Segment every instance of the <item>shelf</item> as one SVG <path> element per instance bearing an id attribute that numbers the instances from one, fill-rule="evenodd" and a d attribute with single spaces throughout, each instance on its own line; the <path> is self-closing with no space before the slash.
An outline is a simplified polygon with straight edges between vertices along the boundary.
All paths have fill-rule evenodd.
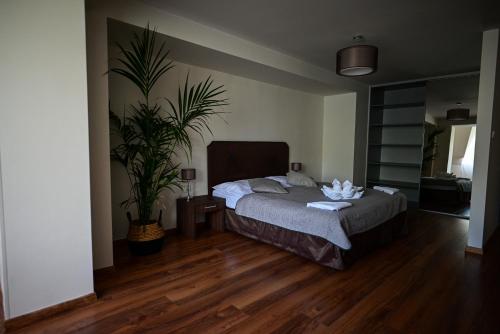
<path id="1" fill-rule="evenodd" d="M 421 148 L 422 146 L 422 144 L 378 144 L 370 143 L 369 146 L 376 147 L 392 147 L 413 148 Z"/>
<path id="2" fill-rule="evenodd" d="M 420 102 L 416 103 L 410 103 L 390 104 L 379 104 L 371 105 L 371 108 L 374 109 L 387 109 L 404 108 L 423 107 L 425 106 L 425 102 Z"/>
<path id="3" fill-rule="evenodd" d="M 412 163 L 405 163 L 389 162 L 385 162 L 369 161 L 368 164 L 371 165 L 387 166 L 394 167 L 414 168 L 421 168 L 421 166 L 420 164 Z"/>
<path id="4" fill-rule="evenodd" d="M 426 145 L 423 141 L 423 134 L 425 127 L 425 81 L 392 85 L 372 86 L 370 92 L 370 104 L 369 108 L 370 120 L 368 128 L 368 141 L 369 155 L 366 164 L 368 172 L 367 185 L 371 187 L 377 185 L 397 188 L 407 195 L 409 206 L 411 200 L 418 204 L 420 184 L 422 148 Z"/>
<path id="5" fill-rule="evenodd" d="M 371 124 L 370 127 L 422 127 L 425 125 L 422 123 L 391 123 L 386 124 L 382 123 L 373 123 L 375 124 Z"/>
<path id="6" fill-rule="evenodd" d="M 418 88 L 425 87 L 426 81 L 420 81 L 416 82 L 399 84 L 385 84 L 374 86 L 372 86 L 372 91 L 376 91 L 380 92 L 384 91 L 405 90 L 405 89 Z"/>
<path id="7" fill-rule="evenodd" d="M 404 188 L 415 189 L 419 189 L 419 183 L 409 182 L 400 181 L 394 180 L 369 180 L 371 179 L 367 180 L 367 183 L 373 185 L 381 185 L 397 187 Z"/>

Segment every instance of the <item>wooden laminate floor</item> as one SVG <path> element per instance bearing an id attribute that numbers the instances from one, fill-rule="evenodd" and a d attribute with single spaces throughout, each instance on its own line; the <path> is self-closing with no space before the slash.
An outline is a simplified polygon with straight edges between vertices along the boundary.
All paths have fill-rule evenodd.
<path id="1" fill-rule="evenodd" d="M 496 234 L 486 255 L 482 257 L 464 255 L 468 221 L 424 212 L 410 214 L 410 235 L 379 250 L 357 262 L 346 271 L 336 272 L 270 246 L 230 233 L 210 234 L 193 241 L 182 237 L 170 237 L 162 254 L 141 258 L 130 258 L 123 249 L 117 250 L 116 271 L 96 274 L 95 285 L 100 298 L 92 305 L 36 323 L 21 332 L 74 333 L 372 333 L 500 333 L 500 234 Z"/>

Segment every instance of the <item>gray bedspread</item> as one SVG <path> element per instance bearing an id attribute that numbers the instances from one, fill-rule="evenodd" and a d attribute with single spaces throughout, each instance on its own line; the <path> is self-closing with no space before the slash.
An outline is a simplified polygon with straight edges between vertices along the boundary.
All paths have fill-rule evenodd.
<path id="1" fill-rule="evenodd" d="M 361 199 L 353 200 L 341 200 L 353 203 L 351 207 L 344 209 L 338 212 L 306 207 L 306 203 L 317 201 L 332 201 L 325 197 L 319 188 L 305 187 L 291 187 L 288 194 L 254 193 L 242 197 L 237 203 L 235 210 L 236 214 L 291 230 L 309 234 L 323 238 L 336 245 L 346 250 L 351 248 L 349 236 L 367 231 L 381 224 L 407 209 L 407 201 L 405 195 L 399 192 L 393 195 L 389 195 L 372 189 L 366 189 L 365 194 Z"/>

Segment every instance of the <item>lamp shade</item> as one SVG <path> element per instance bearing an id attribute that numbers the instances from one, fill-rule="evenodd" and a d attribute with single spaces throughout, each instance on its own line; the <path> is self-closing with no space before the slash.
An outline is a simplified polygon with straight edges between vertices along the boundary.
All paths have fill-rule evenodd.
<path id="1" fill-rule="evenodd" d="M 452 121 L 460 121 L 469 119 L 469 116 L 470 110 L 465 108 L 453 108 L 455 109 L 451 109 L 447 110 L 447 115 L 446 119 Z"/>
<path id="2" fill-rule="evenodd" d="M 361 76 L 371 74 L 377 71 L 378 57 L 378 47 L 367 45 L 355 45 L 339 50 L 337 53 L 337 63 L 336 70 L 337 74 L 344 76 Z"/>
<path id="3" fill-rule="evenodd" d="M 297 172 L 302 170 L 302 163 L 298 162 L 292 162 L 291 165 L 291 170 Z"/>
<path id="4" fill-rule="evenodd" d="M 196 178 L 196 170 L 193 168 L 188 168 L 184 169 L 181 169 L 181 179 L 186 181 L 193 180 Z"/>

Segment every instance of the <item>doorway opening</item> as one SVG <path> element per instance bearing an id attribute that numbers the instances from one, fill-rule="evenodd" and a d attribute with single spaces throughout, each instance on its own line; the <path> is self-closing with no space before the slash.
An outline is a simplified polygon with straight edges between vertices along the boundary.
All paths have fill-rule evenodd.
<path id="1" fill-rule="evenodd" d="M 447 214 L 467 219 L 470 217 L 470 203 L 473 177 L 474 151 L 475 147 L 477 104 L 479 81 L 479 75 L 472 75 L 445 79 L 432 80 L 428 82 L 427 87 L 426 110 L 422 169 L 420 187 L 420 209 Z M 449 111 L 457 108 L 457 102 L 464 113 L 464 117 L 457 119 L 456 115 L 452 115 Z"/>

